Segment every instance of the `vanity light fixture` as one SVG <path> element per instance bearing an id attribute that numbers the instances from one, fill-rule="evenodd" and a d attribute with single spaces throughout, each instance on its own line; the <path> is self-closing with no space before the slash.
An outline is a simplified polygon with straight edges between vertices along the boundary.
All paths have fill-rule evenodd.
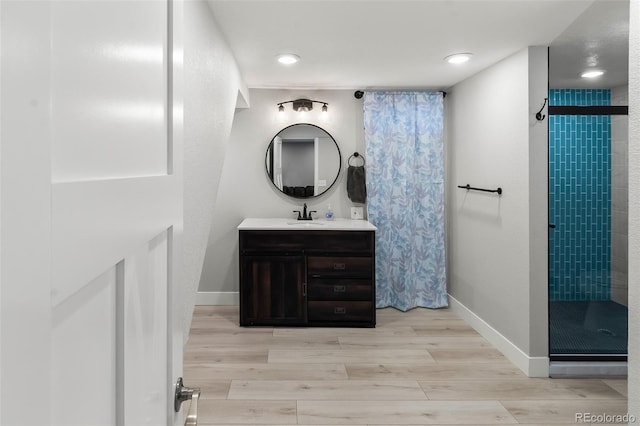
<path id="1" fill-rule="evenodd" d="M 277 56 L 277 59 L 280 64 L 287 65 L 291 65 L 297 63 L 300 59 L 299 55 L 289 53 L 287 54 L 281 54 Z"/>
<path id="2" fill-rule="evenodd" d="M 294 111 L 301 112 L 307 112 L 313 110 L 313 103 L 317 103 L 322 104 L 321 110 L 323 114 L 328 112 L 328 102 L 306 99 L 302 98 L 300 99 L 285 101 L 277 104 L 280 113 L 284 113 L 284 104 L 288 103 L 292 103 L 292 107 Z"/>
<path id="3" fill-rule="evenodd" d="M 470 53 L 457 53 L 445 57 L 444 60 L 452 64 L 461 64 L 466 62 L 470 60 L 473 55 Z"/>
<path id="4" fill-rule="evenodd" d="M 595 78 L 603 75 L 604 73 L 604 71 L 600 70 L 590 70 L 583 72 L 581 75 L 582 78 Z"/>

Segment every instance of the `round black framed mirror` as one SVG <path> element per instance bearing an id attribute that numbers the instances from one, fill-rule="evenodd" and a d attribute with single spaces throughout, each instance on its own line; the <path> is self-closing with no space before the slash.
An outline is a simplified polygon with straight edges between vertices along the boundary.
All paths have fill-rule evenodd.
<path id="1" fill-rule="evenodd" d="M 330 189 L 336 182 L 340 172 L 342 163 L 340 150 L 334 138 L 326 131 L 318 126 L 306 123 L 298 123 L 286 127 L 277 133 L 271 140 L 267 149 L 265 164 L 268 178 L 276 188 L 285 194 L 297 198 L 309 198 L 321 195 Z"/>

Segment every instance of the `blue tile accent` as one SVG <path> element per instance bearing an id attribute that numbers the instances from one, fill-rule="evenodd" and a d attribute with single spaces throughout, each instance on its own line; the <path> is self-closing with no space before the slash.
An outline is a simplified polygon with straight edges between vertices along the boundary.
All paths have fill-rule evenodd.
<path id="1" fill-rule="evenodd" d="M 549 106 L 607 106 L 611 105 L 611 97 L 609 89 L 549 89 Z"/>
<path id="2" fill-rule="evenodd" d="M 549 119 L 549 221 L 557 226 L 549 232 L 550 261 L 549 266 L 549 300 L 554 301 L 583 300 L 609 300 L 611 293 L 610 285 L 611 277 L 611 117 L 605 116 L 551 115 Z M 561 90 L 549 90 L 550 105 L 580 106 L 597 105 L 610 105 L 610 90 Z"/>

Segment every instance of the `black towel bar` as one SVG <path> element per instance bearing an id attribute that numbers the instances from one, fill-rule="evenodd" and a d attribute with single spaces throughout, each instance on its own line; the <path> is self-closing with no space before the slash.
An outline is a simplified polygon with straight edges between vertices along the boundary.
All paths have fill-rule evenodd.
<path id="1" fill-rule="evenodd" d="M 501 195 L 503 191 L 501 187 L 499 187 L 495 190 L 489 189 L 480 188 L 472 187 L 468 184 L 466 185 L 458 185 L 458 188 L 469 190 L 473 190 L 485 192 L 496 193 L 500 195 Z"/>

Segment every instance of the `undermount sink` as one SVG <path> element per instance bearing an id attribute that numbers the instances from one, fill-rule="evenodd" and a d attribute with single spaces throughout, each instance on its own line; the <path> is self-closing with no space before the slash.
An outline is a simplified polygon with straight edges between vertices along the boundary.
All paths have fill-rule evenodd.
<path id="1" fill-rule="evenodd" d="M 292 222 L 287 222 L 288 225 L 303 226 L 322 226 L 325 224 L 322 222 L 302 221 L 290 221 Z"/>

